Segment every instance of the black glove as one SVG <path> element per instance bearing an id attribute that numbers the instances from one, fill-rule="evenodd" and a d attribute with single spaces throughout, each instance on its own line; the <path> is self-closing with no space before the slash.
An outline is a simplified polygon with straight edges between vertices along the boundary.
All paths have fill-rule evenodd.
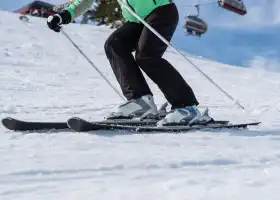
<path id="1" fill-rule="evenodd" d="M 68 24 L 70 23 L 72 19 L 71 18 L 71 14 L 66 10 L 62 11 L 62 12 L 48 17 L 47 22 L 48 27 L 52 30 L 56 32 L 60 32 L 62 26 L 60 25 L 64 24 Z"/>

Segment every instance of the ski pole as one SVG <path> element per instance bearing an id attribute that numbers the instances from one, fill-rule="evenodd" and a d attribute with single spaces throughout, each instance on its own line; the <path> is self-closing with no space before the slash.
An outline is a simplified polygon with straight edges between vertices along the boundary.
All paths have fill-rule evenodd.
<path id="1" fill-rule="evenodd" d="M 235 105 L 244 110 L 246 109 L 236 100 L 229 94 L 216 83 L 206 74 L 196 65 L 183 53 L 181 52 L 171 44 L 172 43 L 168 41 L 161 35 L 152 27 L 140 17 L 122 0 L 117 0 L 119 3 L 121 5 L 136 18 L 146 27 L 152 32 L 160 39 L 169 47 L 174 50 L 174 51 L 180 55 L 187 61 L 202 75 L 217 88 L 231 100 L 233 101 Z"/>
<path id="2" fill-rule="evenodd" d="M 70 37 L 61 27 L 61 32 L 72 44 L 79 52 L 88 62 L 99 74 L 107 83 L 118 95 L 120 97 L 124 100 L 126 99 L 121 95 L 121 94 L 110 82 L 105 76 L 95 65 L 86 55 L 78 46 Z"/>

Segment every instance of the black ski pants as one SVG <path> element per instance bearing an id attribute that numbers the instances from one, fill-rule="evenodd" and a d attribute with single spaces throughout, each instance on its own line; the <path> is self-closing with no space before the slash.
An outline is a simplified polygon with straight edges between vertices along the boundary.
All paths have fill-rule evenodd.
<path id="1" fill-rule="evenodd" d="M 163 42 L 153 33 L 143 25 L 138 23 L 127 22 L 110 35 L 105 44 L 105 51 L 117 80 L 121 87 L 123 93 L 127 100 L 135 99 L 148 94 L 152 94 L 152 93 L 140 69 L 141 68 L 153 82 L 155 82 L 165 96 L 167 100 L 172 106 L 172 108 L 178 108 L 186 106 L 199 105 L 191 88 L 175 68 L 166 60 L 162 57 L 168 46 Z M 159 7 L 153 11 L 145 20 L 148 23 L 167 40 L 170 41 L 177 27 L 179 17 L 176 5 L 174 3 Z M 131 52 L 136 51 L 135 58 Z"/>

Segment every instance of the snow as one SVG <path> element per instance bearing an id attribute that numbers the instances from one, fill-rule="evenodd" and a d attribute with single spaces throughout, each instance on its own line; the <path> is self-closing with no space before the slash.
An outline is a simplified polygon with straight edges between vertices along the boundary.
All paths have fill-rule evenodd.
<path id="1" fill-rule="evenodd" d="M 189 58 L 224 89 L 237 99 L 247 108 L 245 112 L 233 106 L 233 103 L 229 100 L 205 79 L 183 59 L 170 50 L 164 56 L 173 63 L 193 88 L 201 103 L 201 109 L 209 106 L 211 115 L 218 119 L 229 120 L 233 122 L 262 121 L 261 125 L 247 130 L 199 131 L 182 134 L 118 134 L 101 132 L 85 134 L 70 132 L 35 132 L 15 133 L 0 127 L 0 200 L 20 200 L 102 199 L 139 200 L 145 199 L 158 200 L 215 200 L 219 199 L 234 200 L 262 199 L 278 200 L 280 179 L 280 105 L 279 101 L 280 81 L 280 74 L 256 69 L 247 69 L 223 64 L 193 56 Z M 0 12 L 0 47 L 3 52 L 0 56 L 0 109 L 1 119 L 8 116 L 27 120 L 64 121 L 71 116 L 77 116 L 92 120 L 102 119 L 112 109 L 122 101 L 90 65 L 83 58 L 62 34 L 54 33 L 47 29 L 45 19 L 31 18 L 32 23 L 28 24 L 18 20 L 18 16 L 10 13 Z M 119 89 L 103 50 L 103 45 L 111 31 L 105 27 L 72 24 L 64 28 L 70 36 L 114 85 Z M 155 94 L 156 103 L 159 107 L 165 100 L 157 87 L 149 81 Z"/>

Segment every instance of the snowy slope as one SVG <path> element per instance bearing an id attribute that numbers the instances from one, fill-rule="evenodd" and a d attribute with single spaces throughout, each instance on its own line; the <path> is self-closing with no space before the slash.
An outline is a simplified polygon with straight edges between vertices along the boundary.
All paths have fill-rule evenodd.
<path id="1" fill-rule="evenodd" d="M 235 131 L 195 132 L 184 134 L 127 135 L 97 134 L 60 133 L 46 134 L 33 133 L 29 134 L 13 133 L 0 126 L 0 200 L 6 200 L 43 200 L 110 199 L 130 200 L 139 199 L 214 200 L 220 199 L 235 200 L 262 199 L 279 200 L 280 168 L 280 102 L 280 74 L 225 65 L 203 59 L 189 58 L 246 107 L 246 113 L 235 108 L 230 101 L 190 66 L 186 61 L 169 50 L 165 55 L 185 77 L 196 93 L 201 103 L 201 109 L 208 105 L 213 116 L 217 119 L 230 120 L 234 122 L 255 121 L 263 121 L 262 125 L 249 130 Z M 50 120 L 62 121 L 72 116 L 78 116 L 93 120 L 102 118 L 113 108 L 122 101 L 61 34 L 54 33 L 47 29 L 45 20 L 32 18 L 32 25 L 19 21 L 17 15 L 0 12 L 0 110 L 1 118 L 8 116 L 29 120 Z M 66 26 L 65 31 L 73 38 L 112 83 L 117 84 L 104 53 L 103 44 L 111 31 L 104 27 L 73 25 Z M 159 90 L 151 82 L 157 104 L 161 105 L 165 100 Z"/>

